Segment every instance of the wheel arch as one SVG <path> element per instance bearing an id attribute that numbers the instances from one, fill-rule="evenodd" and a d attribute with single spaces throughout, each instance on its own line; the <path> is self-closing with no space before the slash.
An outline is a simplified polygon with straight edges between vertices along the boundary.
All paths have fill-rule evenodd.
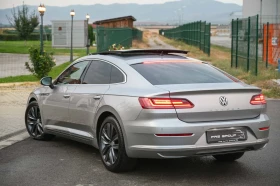
<path id="1" fill-rule="evenodd" d="M 32 101 L 37 101 L 37 99 L 33 97 L 31 97 L 28 102 L 29 103 L 34 102 Z"/>
<path id="2" fill-rule="evenodd" d="M 111 116 L 115 117 L 118 121 L 120 125 L 123 135 L 125 143 L 125 144 L 127 143 L 126 139 L 126 132 L 125 134 L 123 123 L 121 118 L 117 111 L 113 108 L 111 106 L 105 105 L 100 108 L 96 114 L 96 115 L 93 128 L 97 141 L 97 146 L 98 144 L 98 142 L 99 130 L 105 118 L 111 115 Z"/>

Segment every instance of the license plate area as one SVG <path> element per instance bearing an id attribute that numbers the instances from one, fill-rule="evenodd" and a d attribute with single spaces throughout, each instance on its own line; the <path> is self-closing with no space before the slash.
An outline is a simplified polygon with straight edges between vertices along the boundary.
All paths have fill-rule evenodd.
<path id="1" fill-rule="evenodd" d="M 247 139 L 247 130 L 244 128 L 237 128 L 231 129 L 231 128 L 229 129 L 214 129 L 207 131 L 206 130 L 207 143 L 220 143 L 233 142 L 246 141 Z"/>

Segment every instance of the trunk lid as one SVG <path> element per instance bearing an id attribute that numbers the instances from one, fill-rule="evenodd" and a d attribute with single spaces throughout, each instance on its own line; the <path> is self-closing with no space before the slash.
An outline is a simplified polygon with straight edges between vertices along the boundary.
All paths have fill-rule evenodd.
<path id="1" fill-rule="evenodd" d="M 251 105 L 250 103 L 251 97 L 258 94 L 262 92 L 259 88 L 240 83 L 202 83 L 198 84 L 188 84 L 166 85 L 156 85 L 156 87 L 170 91 L 170 98 L 184 98 L 190 101 L 194 104 L 194 108 L 188 109 L 176 109 L 177 115 L 180 120 L 191 123 L 196 122 L 202 122 L 223 121 L 228 120 L 249 119 L 253 118 L 258 117 L 265 107 L 265 105 Z"/>

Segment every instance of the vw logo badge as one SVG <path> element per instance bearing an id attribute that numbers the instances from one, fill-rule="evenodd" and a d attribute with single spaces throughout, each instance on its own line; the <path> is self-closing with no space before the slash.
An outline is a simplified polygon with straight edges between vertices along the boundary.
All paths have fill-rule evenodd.
<path id="1" fill-rule="evenodd" d="M 228 101 L 226 97 L 225 96 L 221 96 L 219 99 L 220 104 L 223 106 L 227 106 L 228 105 Z"/>

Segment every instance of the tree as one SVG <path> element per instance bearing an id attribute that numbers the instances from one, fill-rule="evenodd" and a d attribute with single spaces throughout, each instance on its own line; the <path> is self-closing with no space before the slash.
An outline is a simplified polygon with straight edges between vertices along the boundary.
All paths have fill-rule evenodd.
<path id="1" fill-rule="evenodd" d="M 15 28 L 20 38 L 26 41 L 30 35 L 39 24 L 39 20 L 38 15 L 35 14 L 35 11 L 34 11 L 29 14 L 29 10 L 27 6 L 24 3 L 21 8 L 19 7 L 17 8 L 17 12 L 15 8 L 11 9 L 12 17 L 10 17 L 6 16 L 11 25 L 11 26 Z"/>
<path id="2" fill-rule="evenodd" d="M 88 37 L 90 40 L 90 45 L 92 46 L 94 39 L 95 41 L 95 36 L 93 32 L 93 29 L 91 24 L 88 24 Z"/>

